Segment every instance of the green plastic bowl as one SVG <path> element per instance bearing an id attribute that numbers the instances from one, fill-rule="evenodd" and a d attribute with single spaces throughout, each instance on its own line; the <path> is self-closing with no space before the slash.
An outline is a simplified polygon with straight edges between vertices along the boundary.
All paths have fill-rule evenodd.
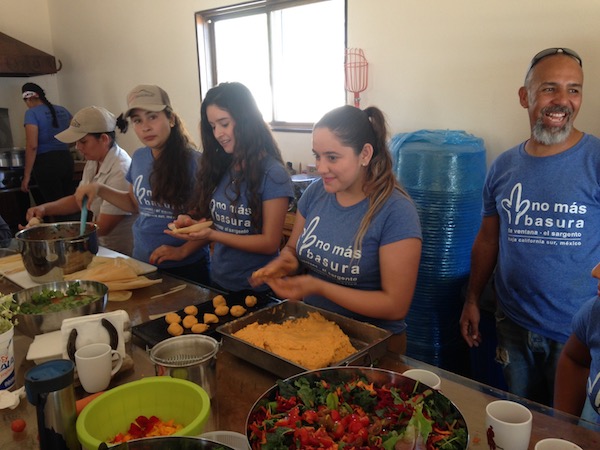
<path id="1" fill-rule="evenodd" d="M 97 450 L 101 443 L 112 439 L 116 434 L 127 432 L 131 423 L 140 415 L 149 417 L 153 415 L 164 421 L 174 419 L 175 423 L 182 424 L 183 428 L 174 435 L 189 436 L 196 436 L 201 434 L 210 412 L 210 399 L 205 390 L 195 383 L 185 380 L 177 379 L 166 376 L 158 376 L 145 378 L 118 386 L 102 394 L 87 405 L 78 417 L 76 425 L 78 439 L 85 450 Z"/>

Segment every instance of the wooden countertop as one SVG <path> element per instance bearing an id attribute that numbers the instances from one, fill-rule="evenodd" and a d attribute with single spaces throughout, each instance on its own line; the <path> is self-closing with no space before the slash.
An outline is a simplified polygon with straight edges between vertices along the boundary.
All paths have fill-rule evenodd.
<path id="1" fill-rule="evenodd" d="M 589 424 L 593 429 L 578 426 L 578 418 L 554 410 L 460 376 L 409 358 L 388 353 L 378 363 L 378 367 L 398 372 L 402 372 L 410 367 L 426 368 L 435 372 L 442 378 L 441 391 L 456 404 L 466 419 L 470 435 L 470 449 L 488 449 L 485 432 L 485 406 L 491 401 L 500 398 L 518 401 L 531 409 L 533 413 L 533 430 L 529 449 L 533 449 L 538 440 L 548 437 L 558 437 L 575 442 L 584 449 L 600 449 L 600 427 Z M 247 415 L 255 401 L 276 382 L 276 376 L 221 349 L 217 355 L 216 373 L 217 377 L 216 395 L 211 406 L 211 416 L 205 430 L 229 430 L 244 433 Z M 150 297 L 166 292 L 172 287 L 182 284 L 181 280 L 159 272 L 162 283 L 134 291 L 134 295 L 129 301 L 109 304 L 107 310 L 125 309 L 129 314 L 133 326 L 149 320 L 149 316 L 183 308 L 188 305 L 211 300 L 215 293 L 203 287 L 187 283 L 187 288 L 176 293 L 154 299 Z M 38 449 L 35 408 L 24 399 L 15 410 L 0 410 L 0 449 Z M 116 376 L 111 383 L 111 387 L 140 378 L 154 375 L 154 368 L 144 347 L 135 343 L 127 349 L 134 362 L 133 368 Z M 17 332 L 15 336 L 15 355 L 17 362 L 17 387 L 22 386 L 25 373 L 34 363 L 24 359 L 31 339 Z M 16 418 L 24 418 L 28 424 L 25 433 L 11 433 L 10 422 Z M 0 292 L 6 293 L 18 290 L 18 286 L 3 278 L 0 282 Z M 81 397 L 86 394 L 80 388 L 76 388 L 76 396 Z M 124 248 L 117 246 L 114 250 L 123 252 Z"/>

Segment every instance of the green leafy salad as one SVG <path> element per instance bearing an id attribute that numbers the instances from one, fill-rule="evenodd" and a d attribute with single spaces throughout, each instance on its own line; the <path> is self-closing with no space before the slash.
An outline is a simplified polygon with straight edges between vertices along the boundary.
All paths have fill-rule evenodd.
<path id="1" fill-rule="evenodd" d="M 253 450 L 316 449 L 385 449 L 463 450 L 467 448 L 468 434 L 463 417 L 453 404 L 443 395 L 428 388 L 424 390 L 418 382 L 410 385 L 410 391 L 406 392 L 400 387 L 389 385 L 378 386 L 368 382 L 364 377 L 357 376 L 353 381 L 328 382 L 322 379 L 311 382 L 302 376 L 293 382 L 278 381 L 274 400 L 266 399 L 254 408 L 248 422 L 248 434 Z"/>
<path id="2" fill-rule="evenodd" d="M 101 297 L 97 295 L 86 294 L 84 289 L 80 285 L 78 281 L 70 284 L 64 292 L 45 288 L 41 292 L 32 294 L 31 300 L 20 304 L 20 314 L 41 314 L 72 309 L 91 303 Z"/>

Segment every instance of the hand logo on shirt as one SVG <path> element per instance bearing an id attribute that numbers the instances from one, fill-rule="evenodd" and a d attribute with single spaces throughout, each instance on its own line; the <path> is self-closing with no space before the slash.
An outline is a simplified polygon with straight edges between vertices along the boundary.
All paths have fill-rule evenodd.
<path id="1" fill-rule="evenodd" d="M 518 224 L 521 217 L 526 214 L 530 207 L 530 200 L 521 200 L 522 194 L 522 187 L 521 183 L 517 183 L 514 187 L 511 192 L 510 198 L 501 200 L 501 204 L 503 209 L 507 212 L 508 218 L 508 223 L 513 225 L 512 218 L 512 213 L 514 209 L 515 214 L 515 218 L 514 225 Z"/>

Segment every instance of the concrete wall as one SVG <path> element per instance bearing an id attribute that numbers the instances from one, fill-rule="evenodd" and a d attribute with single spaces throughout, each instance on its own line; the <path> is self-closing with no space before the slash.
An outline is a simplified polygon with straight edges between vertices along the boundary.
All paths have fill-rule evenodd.
<path id="1" fill-rule="evenodd" d="M 586 79 L 584 102 L 577 124 L 584 131 L 600 135 L 600 124 L 596 118 L 600 111 L 600 52 L 596 45 L 600 20 L 600 2 L 593 0 L 485 0 L 348 0 L 348 47 L 362 47 L 370 64 L 369 87 L 362 95 L 362 106 L 376 105 L 385 111 L 392 133 L 429 129 L 461 129 L 485 139 L 489 160 L 529 136 L 526 112 L 519 105 L 517 96 L 528 62 L 537 51 L 550 46 L 566 46 L 579 52 L 583 59 Z M 26 81 L 36 82 L 45 88 L 51 101 L 64 105 L 74 112 L 87 105 L 98 104 L 118 113 L 125 109 L 125 94 L 137 83 L 159 84 L 170 94 L 174 107 L 182 116 L 193 136 L 199 141 L 198 127 L 200 98 L 196 50 L 194 12 L 237 2 L 221 0 L 80 0 L 0 0 L 0 30 L 52 54 L 63 62 L 64 69 L 56 75 L 25 79 L 0 78 L 0 107 L 9 107 L 16 145 L 24 144 L 22 118 L 25 108 L 19 96 L 21 84 Z M 276 133 L 285 158 L 303 166 L 312 162 L 310 134 Z M 140 145 L 132 131 L 118 139 L 130 153 Z"/>

